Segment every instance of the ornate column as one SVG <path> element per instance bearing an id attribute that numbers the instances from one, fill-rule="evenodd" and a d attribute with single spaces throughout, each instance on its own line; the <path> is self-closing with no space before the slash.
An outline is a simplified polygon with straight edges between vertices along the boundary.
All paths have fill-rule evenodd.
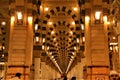
<path id="1" fill-rule="evenodd" d="M 119 32 L 118 37 L 118 49 L 119 47 L 118 56 L 119 54 L 118 60 L 119 58 L 118 62 L 119 62 L 117 66 L 118 66 L 117 72 L 118 71 L 120 75 L 120 19 L 117 24 L 118 34 Z"/>
<path id="2" fill-rule="evenodd" d="M 52 77 L 50 78 L 55 79 L 55 70 L 51 68 L 51 73 L 52 71 L 51 76 Z"/>
<path id="3" fill-rule="evenodd" d="M 75 76 L 77 80 L 78 79 L 79 80 L 80 73 L 79 75 L 80 69 L 80 68 L 79 64 L 81 63 L 77 63 L 76 67 L 75 68 L 75 74 L 76 72 Z"/>
<path id="4" fill-rule="evenodd" d="M 107 29 L 107 25 L 108 5 L 106 2 L 102 2 L 102 0 L 94 0 L 90 2 L 86 2 L 85 5 L 85 12 L 86 10 L 85 19 L 85 52 L 86 60 L 87 72 L 87 76 L 86 80 L 108 80 L 109 68 L 109 61 L 108 42 L 108 38 L 107 33 L 108 35 Z"/>
<path id="5" fill-rule="evenodd" d="M 46 79 L 46 67 L 45 62 L 41 62 L 41 80 Z"/>
<path id="6" fill-rule="evenodd" d="M 110 9 L 111 13 L 110 15 L 111 19 L 110 17 L 111 21 L 111 26 L 112 26 L 114 30 L 114 34 L 116 34 L 116 36 L 118 40 L 117 39 L 118 43 L 117 45 L 114 45 L 113 52 L 113 58 L 114 56 L 113 60 L 113 64 L 114 62 L 113 67 L 115 68 L 112 68 L 120 74 L 120 49 L 119 51 L 120 45 L 120 14 L 119 16 L 120 10 L 120 1 L 119 0 L 115 0 L 112 2 L 111 3 Z M 118 46 L 118 48 L 114 48 L 117 47 Z"/>
<path id="7" fill-rule="evenodd" d="M 78 79 L 83 79 L 83 68 L 85 65 L 85 59 L 81 59 L 81 63 L 78 63 L 79 66 L 78 67 L 79 71 L 78 72 L 79 76 L 78 74 Z"/>
<path id="8" fill-rule="evenodd" d="M 38 57 L 39 58 L 34 58 L 34 69 L 35 71 L 34 76 L 34 80 L 40 80 L 40 58 Z"/>
<path id="9" fill-rule="evenodd" d="M 48 65 L 44 65 L 46 66 L 46 79 L 50 80 L 49 79 L 51 78 L 52 71 L 50 74 L 50 70 L 51 70 Z"/>
<path id="10" fill-rule="evenodd" d="M 8 65 L 6 80 L 8 80 L 13 76 L 14 76 L 16 72 L 20 72 L 22 75 L 21 80 L 30 80 L 30 66 L 32 65 L 32 61 L 33 45 L 33 26 L 32 28 L 33 22 L 33 17 L 32 13 L 34 5 L 33 5 L 31 0 L 30 1 L 28 0 L 12 0 L 10 3 L 10 17 L 11 15 L 10 24 L 10 31 L 9 48 Z"/>
<path id="11" fill-rule="evenodd" d="M 53 75 L 54 75 L 54 78 L 53 79 L 57 78 L 57 72 L 58 71 L 54 70 L 55 71 Z"/>

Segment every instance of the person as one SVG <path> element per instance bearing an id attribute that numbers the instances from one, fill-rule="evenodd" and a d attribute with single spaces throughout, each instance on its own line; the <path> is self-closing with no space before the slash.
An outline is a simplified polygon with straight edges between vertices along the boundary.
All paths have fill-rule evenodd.
<path id="1" fill-rule="evenodd" d="M 0 77 L 0 80 L 4 80 L 4 78 L 2 77 Z"/>
<path id="2" fill-rule="evenodd" d="M 63 80 L 67 80 L 67 77 L 65 75 Z"/>
<path id="3" fill-rule="evenodd" d="M 116 80 L 120 80 L 120 76 L 119 78 Z"/>
<path id="4" fill-rule="evenodd" d="M 72 77 L 71 80 L 76 80 L 76 77 Z"/>
<path id="5" fill-rule="evenodd" d="M 9 80 L 20 80 L 21 76 L 21 73 L 17 73 L 14 75 L 16 76 Z"/>

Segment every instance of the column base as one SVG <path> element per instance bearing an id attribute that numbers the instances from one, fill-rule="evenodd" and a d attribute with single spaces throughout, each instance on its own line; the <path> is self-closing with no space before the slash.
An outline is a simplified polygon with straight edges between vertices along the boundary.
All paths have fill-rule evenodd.
<path id="1" fill-rule="evenodd" d="M 6 79 L 4 80 L 9 80 L 13 77 L 14 77 L 17 72 L 21 73 L 22 75 L 21 76 L 21 80 L 29 80 L 29 76 L 30 68 L 29 66 L 19 65 L 11 65 L 9 66 L 8 67 L 7 74 L 6 75 Z"/>
<path id="2" fill-rule="evenodd" d="M 83 75 L 87 75 L 86 76 L 85 80 L 109 80 L 109 67 L 107 66 L 88 66 L 86 69 L 86 74 Z"/>

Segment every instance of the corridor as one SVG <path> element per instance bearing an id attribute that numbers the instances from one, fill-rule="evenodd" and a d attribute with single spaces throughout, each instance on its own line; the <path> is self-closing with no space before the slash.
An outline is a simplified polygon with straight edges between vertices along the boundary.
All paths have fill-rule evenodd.
<path id="1" fill-rule="evenodd" d="M 9 80 L 15 77 L 16 73 L 20 73 L 21 75 L 20 80 L 120 80 L 120 50 L 119 52 L 120 44 L 120 0 L 0 0 L 0 80 Z"/>

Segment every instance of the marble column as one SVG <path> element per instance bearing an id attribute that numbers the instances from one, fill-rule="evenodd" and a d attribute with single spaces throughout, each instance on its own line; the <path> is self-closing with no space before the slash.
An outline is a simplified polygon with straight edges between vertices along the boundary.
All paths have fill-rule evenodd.
<path id="1" fill-rule="evenodd" d="M 41 80 L 47 79 L 46 78 L 46 67 L 45 62 L 41 62 Z"/>
<path id="2" fill-rule="evenodd" d="M 118 66 L 118 71 L 120 74 L 120 22 L 119 20 L 117 24 L 118 36 L 118 46 L 119 50 L 118 55 L 119 55 L 118 60 L 119 58 L 118 63 L 119 61 Z"/>
<path id="3" fill-rule="evenodd" d="M 34 80 L 40 80 L 40 58 L 35 58 L 34 61 L 34 71 L 35 69 L 34 76 Z"/>
<path id="4" fill-rule="evenodd" d="M 9 80 L 13 75 L 14 77 L 15 73 L 20 72 L 22 75 L 21 80 L 30 80 L 30 68 L 32 64 L 32 60 L 33 44 L 33 26 L 32 28 L 33 22 L 33 14 L 32 16 L 33 6 L 32 1 L 29 1 L 29 3 L 25 0 L 12 0 L 14 1 L 10 2 L 10 29 L 9 42 L 8 59 L 8 66 L 7 71 L 6 80 Z"/>
<path id="5" fill-rule="evenodd" d="M 46 75 L 46 79 L 50 80 L 52 77 L 52 75 L 51 77 L 52 73 L 51 69 L 47 64 L 46 66 L 46 72 L 47 70 Z"/>
<path id="6" fill-rule="evenodd" d="M 85 55 L 86 59 L 87 73 L 87 80 L 108 80 L 109 68 L 109 56 L 108 52 L 109 54 L 108 45 L 108 34 L 107 27 L 108 29 L 107 21 L 104 21 L 103 18 L 105 15 L 104 16 L 104 12 L 103 8 L 108 5 L 106 4 L 107 5 L 102 5 L 105 3 L 100 0 L 96 1 L 95 0 L 88 3 L 89 5 L 89 7 L 86 3 L 85 6 L 86 11 L 85 18 Z M 95 18 L 96 12 L 99 12 L 100 13 L 100 17 L 99 19 Z M 106 15 L 106 18 L 107 20 L 107 16 L 108 12 Z"/>

